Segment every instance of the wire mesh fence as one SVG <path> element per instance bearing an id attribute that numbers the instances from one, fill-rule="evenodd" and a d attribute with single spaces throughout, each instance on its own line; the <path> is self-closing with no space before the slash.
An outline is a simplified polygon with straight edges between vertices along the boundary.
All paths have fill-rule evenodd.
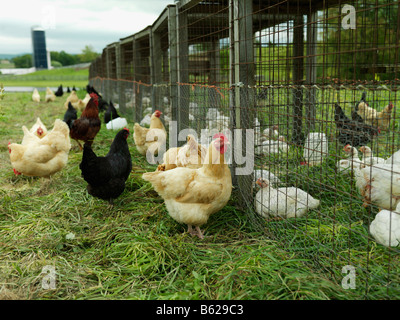
<path id="1" fill-rule="evenodd" d="M 316 271 L 328 274 L 345 288 L 368 298 L 398 298 L 400 294 L 399 257 L 400 215 L 395 212 L 400 199 L 400 173 L 395 152 L 400 149 L 398 104 L 399 98 L 399 2 L 386 0 L 332 1 L 309 1 L 226 0 L 222 1 L 183 1 L 167 6 L 152 26 L 108 46 L 90 68 L 90 83 L 108 99 L 118 103 L 122 113 L 144 126 L 149 125 L 150 114 L 157 109 L 163 112 L 163 120 L 167 127 L 175 122 L 177 129 L 169 131 L 169 143 L 183 144 L 186 140 L 182 130 L 190 128 L 203 144 L 207 144 L 215 131 L 226 131 L 234 143 L 230 159 L 237 203 L 245 211 L 253 228 L 278 241 L 285 249 L 309 261 Z"/>

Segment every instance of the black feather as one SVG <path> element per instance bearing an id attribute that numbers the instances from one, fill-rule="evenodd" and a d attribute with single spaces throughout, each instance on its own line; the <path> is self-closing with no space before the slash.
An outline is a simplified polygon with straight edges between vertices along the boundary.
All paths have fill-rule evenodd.
<path id="1" fill-rule="evenodd" d="M 119 117 L 120 117 L 111 100 L 107 110 L 106 111 L 104 115 L 104 123 L 108 123 L 110 121 Z"/>
<path id="2" fill-rule="evenodd" d="M 56 96 L 60 97 L 62 96 L 64 92 L 63 93 L 63 89 L 62 85 L 60 85 L 55 93 Z"/>
<path id="3" fill-rule="evenodd" d="M 132 162 L 127 141 L 129 132 L 126 128 L 118 132 L 114 139 L 106 156 L 102 157 L 96 155 L 88 142 L 84 146 L 82 160 L 79 167 L 80 167 L 84 180 L 88 183 L 87 189 L 90 194 L 95 197 L 112 202 L 112 199 L 118 198 L 125 188 L 125 183 L 129 176 L 132 169 Z"/>
<path id="4" fill-rule="evenodd" d="M 338 139 L 343 145 L 350 144 L 355 147 L 365 145 L 369 143 L 373 138 L 379 134 L 379 128 L 374 127 L 367 124 L 362 121 L 364 120 L 352 119 L 348 118 L 341 107 L 337 104 L 335 104 L 335 108 L 334 115 L 335 123 L 338 130 Z"/>
<path id="5" fill-rule="evenodd" d="M 68 127 L 71 129 L 73 121 L 77 119 L 77 111 L 72 105 L 70 101 L 68 104 L 68 108 L 64 115 L 64 117 L 63 121 L 67 123 Z"/>

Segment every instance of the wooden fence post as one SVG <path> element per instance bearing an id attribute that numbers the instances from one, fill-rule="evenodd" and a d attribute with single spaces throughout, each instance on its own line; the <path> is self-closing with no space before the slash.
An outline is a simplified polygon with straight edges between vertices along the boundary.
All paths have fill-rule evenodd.
<path id="1" fill-rule="evenodd" d="M 302 144 L 303 140 L 302 130 L 303 102 L 303 89 L 302 89 L 304 69 L 304 22 L 303 15 L 300 13 L 296 15 L 294 22 L 293 39 L 293 82 L 295 86 L 292 93 L 293 97 L 293 122 L 292 141 L 298 145 Z"/>
<path id="2" fill-rule="evenodd" d="M 233 53 L 233 60 L 232 58 L 234 76 L 230 78 L 234 80 L 235 91 L 234 108 L 234 118 L 235 128 L 241 129 L 241 149 L 237 150 L 234 149 L 232 162 L 236 175 L 238 167 L 242 167 L 242 164 L 238 165 L 234 162 L 237 158 L 236 153 L 240 156 L 247 155 L 246 150 L 247 144 L 254 144 L 254 141 L 247 141 L 246 136 L 246 129 L 254 127 L 254 118 L 253 114 L 254 108 L 253 90 L 254 82 L 254 64 L 253 41 L 253 19 L 252 14 L 253 8 L 253 4 L 252 0 L 232 0 L 230 7 L 231 12 L 230 17 L 233 27 L 233 40 Z M 252 195 L 252 170 L 250 174 L 241 174 L 236 176 L 237 185 L 240 185 L 240 193 L 246 203 Z M 240 146 L 236 144 L 236 135 L 233 136 L 234 145 L 237 149 Z M 254 153 L 249 156 L 253 157 Z"/>
<path id="3" fill-rule="evenodd" d="M 177 9 L 176 5 L 168 5 L 168 22 L 169 46 L 170 54 L 169 52 L 170 60 L 169 68 L 170 88 L 170 97 L 171 113 L 172 121 L 176 122 L 178 119 L 178 61 L 177 26 Z M 177 132 L 171 132 L 171 128 L 170 126 L 169 137 L 170 141 L 177 146 Z"/>
<path id="4" fill-rule="evenodd" d="M 177 49 L 178 55 L 177 64 L 178 82 L 186 84 L 189 83 L 189 56 L 188 33 L 188 17 L 186 11 L 179 11 L 179 5 L 178 3 L 177 20 Z M 178 85 L 178 92 L 178 132 L 189 127 L 189 110 L 190 88 L 186 85 Z M 178 141 L 178 145 L 182 145 L 186 142 L 182 141 Z"/>

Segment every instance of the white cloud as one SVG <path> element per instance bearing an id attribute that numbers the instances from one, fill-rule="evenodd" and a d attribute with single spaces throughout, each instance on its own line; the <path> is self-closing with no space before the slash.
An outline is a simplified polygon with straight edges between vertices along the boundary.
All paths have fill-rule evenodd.
<path id="1" fill-rule="evenodd" d="M 142 0 L 88 0 L 84 1 L 74 0 L 46 0 L 24 1 L 7 1 L 7 10 L 0 10 L 0 36 L 1 42 L 0 53 L 21 53 L 30 52 L 32 47 L 30 36 L 30 30 L 32 26 L 37 25 L 45 27 L 46 35 L 47 49 L 51 51 L 59 51 L 63 50 L 70 53 L 78 53 L 88 44 L 93 45 L 96 51 L 100 52 L 108 44 L 135 33 L 143 29 L 154 22 L 168 4 L 174 3 L 174 0 L 151 0 L 151 5 Z"/>

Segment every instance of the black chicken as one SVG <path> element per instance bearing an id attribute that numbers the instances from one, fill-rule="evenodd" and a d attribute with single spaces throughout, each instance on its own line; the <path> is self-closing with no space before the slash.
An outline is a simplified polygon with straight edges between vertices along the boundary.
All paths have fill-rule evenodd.
<path id="1" fill-rule="evenodd" d="M 86 90 L 88 94 L 95 93 L 98 97 L 98 104 L 99 112 L 106 111 L 109 107 L 109 105 L 106 100 L 104 100 L 100 94 L 95 90 L 93 86 L 90 86 L 89 83 L 86 87 Z"/>
<path id="2" fill-rule="evenodd" d="M 55 94 L 57 97 L 61 97 L 62 96 L 64 92 L 63 93 L 63 89 L 62 85 L 60 85 L 55 93 Z"/>
<path id="3" fill-rule="evenodd" d="M 129 176 L 132 169 L 132 162 L 127 140 L 129 133 L 129 129 L 125 128 L 117 133 L 112 143 L 108 154 L 104 157 L 98 157 L 94 152 L 89 144 L 85 143 L 83 153 L 82 160 L 79 167 L 80 167 L 84 180 L 88 183 L 87 189 L 89 194 L 93 196 L 104 200 L 108 200 L 111 205 L 113 205 L 113 200 L 119 197 L 125 189 L 125 183 Z"/>
<path id="4" fill-rule="evenodd" d="M 111 100 L 107 110 L 106 111 L 104 115 L 104 123 L 108 123 L 110 121 L 119 117 L 120 117 Z"/>
<path id="5" fill-rule="evenodd" d="M 64 117 L 63 121 L 67 123 L 68 127 L 71 129 L 73 121 L 77 119 L 77 111 L 72 105 L 70 101 L 68 104 L 68 108 L 64 115 Z"/>
<path id="6" fill-rule="evenodd" d="M 109 107 L 109 105 L 107 101 L 105 100 L 100 96 L 99 95 L 98 104 L 99 112 L 104 111 L 106 111 Z"/>
<path id="7" fill-rule="evenodd" d="M 376 136 L 380 133 L 380 129 L 366 124 L 362 121 L 353 120 L 348 118 L 341 107 L 337 104 L 335 104 L 335 112 L 334 117 L 336 126 L 338 130 L 338 139 L 343 145 L 349 144 L 355 147 L 360 146 L 367 144 Z"/>

